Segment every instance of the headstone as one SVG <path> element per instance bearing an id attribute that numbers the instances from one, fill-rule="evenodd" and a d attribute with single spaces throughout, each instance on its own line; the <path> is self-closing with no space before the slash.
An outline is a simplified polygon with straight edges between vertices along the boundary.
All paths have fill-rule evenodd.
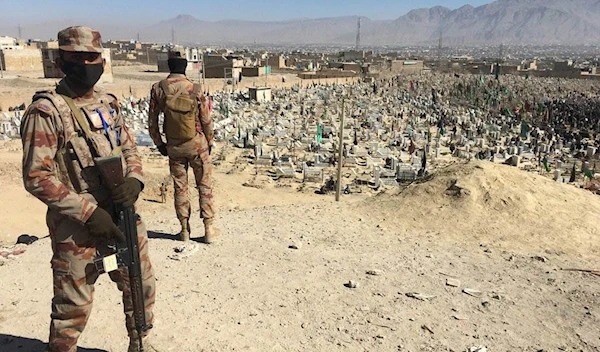
<path id="1" fill-rule="evenodd" d="M 303 182 L 311 182 L 322 183 L 323 181 L 323 177 L 324 173 L 322 168 L 305 166 L 304 168 L 303 166 Z"/>
<path id="2" fill-rule="evenodd" d="M 517 155 L 513 155 L 508 158 L 508 164 L 515 167 L 518 167 L 520 163 L 520 156 Z"/>
<path id="3" fill-rule="evenodd" d="M 554 175 L 553 179 L 558 182 L 558 181 L 562 182 L 562 170 L 558 169 L 555 169 L 554 171 Z"/>
<path id="4" fill-rule="evenodd" d="M 255 151 L 255 157 L 258 158 L 261 156 L 262 156 L 262 143 L 259 143 L 254 146 Z"/>
<path id="5" fill-rule="evenodd" d="M 381 170 L 379 166 L 374 166 L 374 170 L 373 171 L 374 175 L 374 179 L 375 187 L 379 187 L 380 183 L 380 174 Z"/>
<path id="6" fill-rule="evenodd" d="M 413 156 L 413 161 L 412 163 L 413 167 L 417 168 L 417 169 L 421 168 L 421 158 L 417 156 L 415 156 L 414 158 Z"/>
<path id="7" fill-rule="evenodd" d="M 295 176 L 295 171 L 293 167 L 288 167 L 284 166 L 282 167 L 277 167 L 276 170 L 276 174 L 278 177 L 289 178 L 294 178 Z"/>
<path id="8" fill-rule="evenodd" d="M 583 172 L 590 171 L 590 163 L 588 161 L 584 161 L 582 167 Z"/>
<path id="9" fill-rule="evenodd" d="M 411 181 L 415 180 L 417 176 L 417 172 L 416 171 L 411 165 L 407 164 L 400 164 L 397 166 L 396 173 L 396 179 L 400 181 Z"/>

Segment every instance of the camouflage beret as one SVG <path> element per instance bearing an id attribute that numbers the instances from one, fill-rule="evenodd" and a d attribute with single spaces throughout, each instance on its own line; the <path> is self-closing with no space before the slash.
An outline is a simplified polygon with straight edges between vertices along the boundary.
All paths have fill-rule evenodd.
<path id="1" fill-rule="evenodd" d="M 168 52 L 168 58 L 187 58 L 185 49 L 182 47 L 172 47 L 174 48 L 170 48 Z"/>
<path id="2" fill-rule="evenodd" d="M 82 26 L 72 26 L 58 32 L 58 37 L 59 49 L 66 51 L 83 52 L 93 52 L 102 53 L 103 51 L 101 36 L 99 32 L 88 27 Z"/>

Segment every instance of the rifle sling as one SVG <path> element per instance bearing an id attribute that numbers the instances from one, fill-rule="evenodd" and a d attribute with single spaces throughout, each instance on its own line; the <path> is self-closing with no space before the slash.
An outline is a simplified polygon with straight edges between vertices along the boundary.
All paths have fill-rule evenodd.
<path id="1" fill-rule="evenodd" d="M 61 94 L 61 95 L 69 107 L 75 117 L 76 120 L 81 129 L 85 134 L 88 139 L 91 140 L 92 136 L 89 124 L 86 120 L 80 108 L 76 106 L 72 98 Z"/>

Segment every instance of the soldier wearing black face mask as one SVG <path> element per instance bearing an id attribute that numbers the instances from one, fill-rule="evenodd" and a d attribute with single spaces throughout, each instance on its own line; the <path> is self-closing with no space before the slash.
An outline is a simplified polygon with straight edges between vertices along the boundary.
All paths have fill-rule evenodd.
<path id="1" fill-rule="evenodd" d="M 41 91 L 36 93 L 24 116 L 21 126 L 23 149 L 23 180 L 25 189 L 48 206 L 46 219 L 50 234 L 53 253 L 51 261 L 54 291 L 48 348 L 52 352 L 76 352 L 78 339 L 85 328 L 92 309 L 94 285 L 100 274 L 95 268 L 94 260 L 108 253 L 108 244 L 125 240 L 124 235 L 114 222 L 112 216 L 116 207 L 130 207 L 136 202 L 143 187 L 143 174 L 141 161 L 132 135 L 129 131 L 119 110 L 119 104 L 115 96 L 95 88 L 104 70 L 103 50 L 100 33 L 88 27 L 77 26 L 66 28 L 58 33 L 60 56 L 55 62 L 65 75 L 54 91 Z M 155 294 L 155 279 L 148 253 L 148 238 L 142 220 L 138 218 L 137 227 L 146 323 L 152 325 Z M 127 268 L 110 271 L 110 277 L 123 293 L 125 323 L 130 339 L 128 352 L 138 352 L 140 348 Z M 115 188 L 108 187 L 102 179 L 94 158 L 120 155 L 124 165 L 124 182 Z M 149 330 L 142 335 L 146 352 L 154 350 L 148 342 Z"/>

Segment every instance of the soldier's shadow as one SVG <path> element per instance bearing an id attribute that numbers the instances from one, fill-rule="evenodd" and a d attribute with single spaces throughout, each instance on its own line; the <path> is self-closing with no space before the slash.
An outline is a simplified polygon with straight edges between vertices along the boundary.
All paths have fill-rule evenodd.
<path id="1" fill-rule="evenodd" d="M 177 241 L 178 239 L 176 234 L 172 234 L 160 232 L 152 231 L 148 231 L 147 234 L 148 234 L 148 238 L 153 239 L 164 239 L 168 240 Z"/>
<path id="2" fill-rule="evenodd" d="M 0 334 L 0 351 L 7 352 L 43 352 L 46 350 L 47 344 L 37 339 L 4 334 Z M 101 349 L 78 347 L 77 351 L 80 352 L 108 352 L 108 351 Z"/>

